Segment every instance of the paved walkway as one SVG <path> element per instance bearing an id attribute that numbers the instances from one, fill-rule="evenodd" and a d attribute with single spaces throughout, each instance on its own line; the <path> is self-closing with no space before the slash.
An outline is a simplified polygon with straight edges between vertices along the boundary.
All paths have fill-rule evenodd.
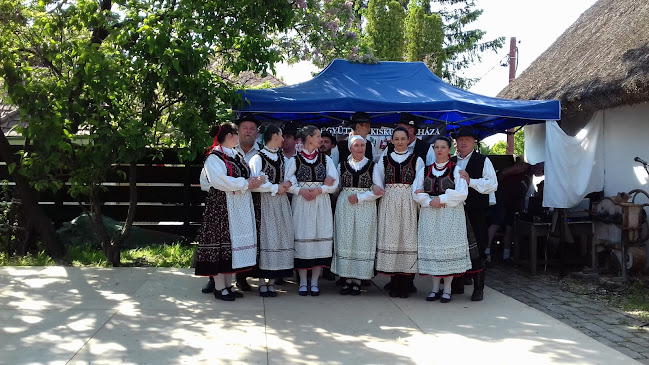
<path id="1" fill-rule="evenodd" d="M 552 317 L 540 311 L 489 288 L 485 292 L 486 300 L 477 304 L 469 300 L 469 294 L 454 297 L 450 304 L 424 302 L 425 292 L 407 299 L 390 298 L 381 290 L 386 278 L 380 277 L 359 297 L 337 295 L 333 282 L 321 282 L 321 297 L 298 297 L 295 285 L 286 285 L 278 297 L 264 299 L 252 294 L 231 303 L 215 300 L 213 296 L 199 293 L 205 279 L 192 277 L 192 269 L 31 267 L 0 267 L 0 364 L 279 364 L 442 364 L 459 363 L 500 364 L 638 364 L 629 355 L 636 356 L 621 347 L 612 348 Z M 417 278 L 417 285 L 424 292 L 429 279 Z M 494 274 L 494 287 L 504 282 L 501 275 Z M 602 325 L 603 334 L 609 330 Z"/>
<path id="2" fill-rule="evenodd" d="M 518 301 L 536 309 L 552 317 L 600 342 L 645 364 L 649 364 L 649 324 L 640 321 L 618 310 L 609 308 L 599 303 L 589 300 L 588 296 L 575 294 L 560 289 L 555 277 L 547 276 L 539 276 L 533 277 L 524 271 L 507 267 L 497 266 L 490 269 L 487 284 L 492 288 Z"/>

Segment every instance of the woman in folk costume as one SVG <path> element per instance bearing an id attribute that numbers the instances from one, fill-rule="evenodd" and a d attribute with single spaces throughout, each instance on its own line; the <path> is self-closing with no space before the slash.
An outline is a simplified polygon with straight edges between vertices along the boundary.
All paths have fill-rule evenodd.
<path id="1" fill-rule="evenodd" d="M 434 151 L 434 157 L 429 154 L 430 161 L 426 162 L 425 168 L 417 171 L 416 179 L 413 185 L 413 199 L 421 205 L 418 229 L 418 261 L 419 273 L 423 274 L 432 275 L 432 289 L 426 300 L 433 301 L 440 299 L 443 304 L 451 301 L 451 284 L 455 275 L 459 276 L 471 267 L 464 208 L 464 202 L 468 194 L 468 186 L 465 180 L 460 177 L 460 168 L 450 160 L 451 140 L 443 136 L 437 138 L 432 147 Z M 440 290 L 440 279 L 444 277 L 444 289 Z"/>
<path id="2" fill-rule="evenodd" d="M 209 191 L 204 212 L 197 255 L 195 274 L 201 276 L 213 276 L 215 283 L 214 297 L 227 301 L 233 301 L 237 297 L 242 297 L 241 293 L 233 291 L 230 285 L 232 273 L 250 270 L 256 264 L 257 248 L 257 237 L 252 199 L 250 190 L 258 187 L 265 181 L 265 177 L 250 177 L 249 167 L 234 149 L 238 142 L 238 133 L 235 125 L 231 123 L 224 123 L 211 129 L 210 134 L 214 136 L 214 143 L 205 161 L 200 177 L 201 189 Z"/>
<path id="3" fill-rule="evenodd" d="M 375 193 L 385 192 L 379 203 L 378 210 L 378 229 L 376 270 L 380 273 L 386 274 L 391 276 L 389 296 L 394 297 L 408 298 L 412 275 L 418 272 L 417 263 L 417 222 L 418 206 L 412 198 L 412 187 L 417 171 L 424 168 L 423 160 L 408 150 L 409 137 L 406 128 L 398 127 L 393 130 L 392 141 L 395 150 L 383 155 L 376 164 L 374 169 Z"/>
<path id="4" fill-rule="evenodd" d="M 288 191 L 293 194 L 292 204 L 293 216 L 293 224 L 295 232 L 295 267 L 298 271 L 300 282 L 298 292 L 301 296 L 306 296 L 309 290 L 307 283 L 307 270 L 312 269 L 310 292 L 312 296 L 319 296 L 318 280 L 323 267 L 329 267 L 331 261 L 333 240 L 333 221 L 331 203 L 329 195 L 337 190 L 338 180 L 337 170 L 331 158 L 319 151 L 321 137 L 319 129 L 311 125 L 302 128 L 299 133 L 304 145 L 303 150 L 287 161 L 287 180 L 291 181 L 292 185 Z M 331 185 L 325 185 L 327 178 L 334 180 Z"/>
<path id="5" fill-rule="evenodd" d="M 253 191 L 261 193 L 260 235 L 259 276 L 264 280 L 259 287 L 259 295 L 263 297 L 275 297 L 277 293 L 274 287 L 275 279 L 292 276 L 293 272 L 295 247 L 292 215 L 289 201 L 286 193 L 292 184 L 285 180 L 285 170 L 286 160 L 282 152 L 281 147 L 283 140 L 281 128 L 274 125 L 260 127 L 265 146 L 249 161 L 252 176 L 266 176 L 266 182 Z"/>
<path id="6" fill-rule="evenodd" d="M 374 275 L 376 248 L 377 212 L 375 200 L 380 197 L 372 192 L 374 163 L 365 156 L 366 141 L 363 137 L 356 135 L 351 135 L 347 142 L 351 153 L 347 160 L 340 163 L 339 170 L 340 185 L 342 189 L 337 200 L 335 216 L 334 255 L 332 261 L 332 272 L 347 280 L 339 293 L 343 295 L 360 295 L 361 280 L 370 280 Z"/>

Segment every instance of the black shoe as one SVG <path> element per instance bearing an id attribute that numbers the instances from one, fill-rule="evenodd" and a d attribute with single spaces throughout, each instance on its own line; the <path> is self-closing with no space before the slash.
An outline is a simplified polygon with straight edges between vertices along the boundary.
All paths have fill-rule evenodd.
<path id="1" fill-rule="evenodd" d="M 215 283 L 213 277 L 210 277 L 209 281 L 208 282 L 202 289 L 202 293 L 210 293 L 214 292 L 215 288 Z"/>
<path id="2" fill-rule="evenodd" d="M 342 295 L 347 295 L 352 293 L 352 288 L 351 284 L 346 284 L 341 288 L 340 293 Z"/>
<path id="3" fill-rule="evenodd" d="M 316 286 L 312 285 L 311 288 L 311 296 L 319 296 L 320 292 L 318 286 Z M 315 288 L 316 290 L 314 291 L 313 289 Z"/>
<path id="4" fill-rule="evenodd" d="M 483 299 L 483 290 L 481 289 L 475 289 L 471 297 L 471 301 L 482 301 Z"/>
<path id="5" fill-rule="evenodd" d="M 301 296 L 307 296 L 308 293 L 308 289 L 306 285 L 301 285 L 298 290 L 298 294 Z M 299 290 L 303 288 L 306 290 Z"/>
<path id="6" fill-rule="evenodd" d="M 361 290 L 359 286 L 358 285 L 354 285 L 352 288 L 351 294 L 352 296 L 356 296 L 361 294 Z"/>
<path id="7" fill-rule="evenodd" d="M 275 283 L 273 284 L 278 285 L 284 285 L 285 283 L 284 279 L 282 278 L 277 278 L 276 280 L 275 278 Z"/>
<path id="8" fill-rule="evenodd" d="M 434 292 L 431 291 L 431 292 L 427 298 L 426 296 L 426 301 L 428 301 L 430 302 L 438 300 L 441 297 L 442 291 Z"/>
<path id="9" fill-rule="evenodd" d="M 448 294 L 449 297 L 447 298 L 443 297 L 445 296 L 443 295 L 448 293 L 443 293 L 440 299 L 441 304 L 442 303 L 447 303 L 451 301 L 451 294 Z"/>
<path id="10" fill-rule="evenodd" d="M 248 281 L 244 278 L 240 278 L 242 279 L 237 278 L 236 283 L 237 287 L 242 291 L 251 291 L 252 288 L 251 287 L 247 282 Z"/>
<path id="11" fill-rule="evenodd" d="M 472 277 L 468 275 L 464 275 L 463 278 L 464 285 L 473 285 L 473 281 Z"/>
<path id="12" fill-rule="evenodd" d="M 408 288 L 409 293 L 417 293 L 417 289 L 414 284 L 414 282 L 410 282 L 409 290 Z"/>
<path id="13" fill-rule="evenodd" d="M 264 291 L 262 291 L 262 287 L 267 287 L 264 285 L 260 285 L 259 288 L 259 293 L 258 293 L 260 297 L 268 297 L 269 295 L 269 294 L 268 290 Z"/>
<path id="14" fill-rule="evenodd" d="M 389 290 L 387 291 L 391 290 L 391 282 L 389 282 L 385 284 L 383 288 L 385 290 Z"/>
<path id="15" fill-rule="evenodd" d="M 235 289 L 231 286 L 227 288 L 228 292 L 232 294 L 236 298 L 243 298 L 244 295 L 241 292 L 234 290 Z"/>
<path id="16" fill-rule="evenodd" d="M 401 291 L 399 295 L 400 298 L 404 298 L 404 299 L 409 297 L 409 292 L 407 291 Z"/>
<path id="17" fill-rule="evenodd" d="M 214 293 L 215 298 L 220 299 L 226 301 L 235 301 L 235 297 L 231 292 L 227 291 L 228 294 L 222 294 L 222 290 L 215 290 Z"/>
<path id="18" fill-rule="evenodd" d="M 276 293 L 275 289 L 273 285 L 269 285 L 267 286 L 268 290 L 268 296 L 271 297 L 276 297 L 277 295 L 277 291 Z"/>

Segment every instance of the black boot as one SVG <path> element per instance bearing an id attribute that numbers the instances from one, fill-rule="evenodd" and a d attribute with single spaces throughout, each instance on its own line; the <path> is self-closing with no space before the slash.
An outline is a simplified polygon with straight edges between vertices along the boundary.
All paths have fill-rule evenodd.
<path id="1" fill-rule="evenodd" d="M 407 285 L 408 292 L 411 293 L 417 293 L 417 289 L 415 285 L 414 286 L 414 281 L 415 275 L 413 274 L 406 276 L 407 280 L 406 282 L 405 280 L 405 285 Z"/>
<path id="2" fill-rule="evenodd" d="M 393 297 L 397 297 L 400 295 L 399 288 L 400 290 L 398 275 L 392 275 L 391 278 L 390 282 L 385 285 L 390 288 L 389 289 L 389 296 L 395 298 Z"/>
<path id="3" fill-rule="evenodd" d="M 484 281 L 485 275 L 485 271 L 483 270 L 474 275 L 473 279 L 474 283 L 474 289 L 473 293 L 471 297 L 471 301 L 482 301 L 483 299 Z"/>
<path id="4" fill-rule="evenodd" d="M 215 288 L 215 282 L 213 276 L 210 276 L 209 279 L 208 283 L 202 288 L 202 293 L 210 293 L 214 292 Z"/>
<path id="5" fill-rule="evenodd" d="M 399 288 L 400 286 L 399 297 L 402 298 L 408 298 L 411 288 L 411 286 L 414 286 L 412 282 L 413 278 L 414 280 L 414 275 L 398 275 L 400 276 L 399 281 L 400 279 Z"/>
<path id="6" fill-rule="evenodd" d="M 247 274 L 244 272 L 240 273 L 238 273 L 234 276 L 236 276 L 236 284 L 238 288 L 242 291 L 251 291 L 251 287 L 247 282 L 246 277 L 247 279 Z M 226 285 L 228 284 L 227 282 Z"/>
<path id="7" fill-rule="evenodd" d="M 461 277 L 454 277 L 451 283 L 451 294 L 460 294 L 458 295 L 464 294 L 465 291 L 464 286 L 464 277 L 465 277 L 470 274 L 465 274 Z"/>

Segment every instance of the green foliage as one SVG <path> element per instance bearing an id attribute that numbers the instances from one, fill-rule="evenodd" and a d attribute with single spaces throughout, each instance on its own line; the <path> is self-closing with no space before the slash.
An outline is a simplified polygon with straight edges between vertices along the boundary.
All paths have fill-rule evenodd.
<path id="1" fill-rule="evenodd" d="M 482 53 L 502 48 L 505 38 L 501 37 L 488 41 L 484 41 L 485 31 L 470 28 L 483 12 L 475 8 L 475 0 L 436 0 L 432 1 L 416 0 L 324 0 L 295 0 L 297 14 L 295 23 L 291 30 L 275 37 L 276 44 L 287 53 L 287 61 L 310 60 L 319 67 L 323 67 L 336 58 L 345 58 L 354 62 L 375 63 L 379 60 L 395 60 L 424 61 L 433 72 L 452 84 L 464 88 L 469 88 L 475 80 L 462 77 L 458 74 L 479 59 Z"/>
<path id="2" fill-rule="evenodd" d="M 0 252 L 0 266 L 51 266 L 56 264 L 54 260 L 45 253 L 45 251 L 39 251 L 35 256 L 29 253 L 25 256 L 10 256 L 5 252 Z"/>
<path id="3" fill-rule="evenodd" d="M 369 0 L 366 14 L 367 20 L 367 27 L 365 37 L 367 44 L 373 51 L 375 56 L 382 60 L 393 61 L 403 61 L 405 50 L 405 25 L 406 15 L 403 7 L 396 0 Z"/>
<path id="4" fill-rule="evenodd" d="M 73 266 L 96 266 L 103 267 L 108 266 L 105 254 L 102 251 L 90 246 L 68 246 L 66 252 L 65 261 L 68 262 Z"/>
<path id="5" fill-rule="evenodd" d="M 222 69 L 234 75 L 248 70 L 264 75 L 272 64 L 282 59 L 274 47 L 270 35 L 283 31 L 293 20 L 294 10 L 286 0 L 268 0 L 206 1 L 178 0 L 166 2 L 143 0 L 96 1 L 92 0 L 60 1 L 38 1 L 0 0 L 0 78 L 10 103 L 17 106 L 29 127 L 20 129 L 31 147 L 22 154 L 18 171 L 27 177 L 37 190 L 59 190 L 68 182 L 71 195 L 98 207 L 98 193 L 102 191 L 101 183 L 121 164 L 129 164 L 143 157 L 151 148 L 167 147 L 176 149 L 181 159 L 193 159 L 210 142 L 206 132 L 215 121 L 224 119 L 232 105 L 239 101 L 234 86 L 208 68 L 217 56 Z"/>
<path id="6" fill-rule="evenodd" d="M 431 70 L 441 78 L 442 74 L 443 59 L 439 59 L 443 53 L 443 41 L 444 37 L 443 24 L 440 14 L 426 14 L 426 7 L 423 2 L 415 1 L 411 1 L 408 6 L 409 12 L 406 24 L 406 36 L 407 42 L 406 61 L 424 61 Z"/>
<path id="7" fill-rule="evenodd" d="M 126 266 L 142 266 L 186 268 L 190 267 L 194 248 L 176 243 L 169 245 L 154 245 L 135 249 L 125 250 L 122 255 L 122 264 Z M 85 266 L 104 267 L 108 266 L 105 256 L 102 251 L 92 247 L 68 246 L 64 260 L 72 266 Z M 9 257 L 6 253 L 0 253 L 0 266 L 49 266 L 57 264 L 44 251 L 40 251 L 35 255 L 29 254 L 25 256 L 13 256 Z"/>
<path id="8" fill-rule="evenodd" d="M 493 146 L 489 147 L 483 143 L 480 144 L 481 153 L 485 154 L 494 155 L 507 155 L 507 143 L 503 140 L 496 142 Z M 518 156 L 524 156 L 524 148 L 525 142 L 524 135 L 524 131 L 525 130 L 521 129 L 514 134 L 514 154 Z"/>
<path id="9" fill-rule="evenodd" d="M 170 245 L 156 245 L 143 248 L 133 249 L 125 251 L 122 258 L 122 263 L 126 265 L 141 266 L 169 267 L 184 268 L 190 267 L 194 248 L 177 244 Z"/>
<path id="10" fill-rule="evenodd" d="M 289 64 L 303 60 L 309 60 L 319 67 L 323 68 L 336 58 L 347 59 L 354 62 L 375 63 L 379 60 L 372 55 L 371 49 L 362 42 L 362 31 L 361 27 L 362 19 L 359 12 L 362 11 L 362 2 L 355 3 L 348 0 L 296 0 L 294 5 L 295 13 L 295 20 L 289 31 L 277 33 L 273 38 L 278 47 L 282 49 Z"/>

